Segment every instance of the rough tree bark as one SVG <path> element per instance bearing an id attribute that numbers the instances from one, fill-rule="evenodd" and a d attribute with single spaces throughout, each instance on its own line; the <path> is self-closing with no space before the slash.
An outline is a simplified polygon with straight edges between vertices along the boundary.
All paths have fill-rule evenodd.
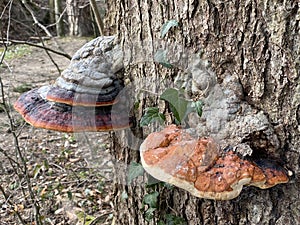
<path id="1" fill-rule="evenodd" d="M 238 198 L 228 201 L 216 201 L 195 198 L 185 191 L 176 188 L 170 189 L 156 185 L 155 190 L 159 192 L 159 200 L 154 219 L 148 222 L 144 219 L 143 196 L 151 191 L 143 182 L 136 182 L 130 185 L 126 185 L 127 167 L 132 161 L 139 161 L 139 154 L 136 150 L 142 139 L 128 140 L 128 130 L 114 134 L 114 148 L 112 153 L 116 160 L 118 167 L 116 171 L 115 186 L 115 215 L 117 224 L 157 224 L 160 218 L 167 213 L 181 216 L 190 224 L 296 224 L 300 224 L 300 166 L 300 142 L 299 131 L 300 112 L 299 57 L 300 51 L 299 28 L 299 4 L 297 0 L 285 1 L 266 0 L 260 1 L 251 0 L 245 1 L 220 1 L 216 0 L 208 1 L 189 0 L 161 1 L 148 1 L 110 0 L 108 4 L 109 17 L 106 21 L 112 35 L 117 35 L 123 45 L 141 45 L 146 42 L 154 42 L 160 39 L 160 29 L 166 21 L 173 19 L 179 21 L 179 26 L 169 32 L 167 38 L 168 42 L 181 45 L 192 52 L 201 50 L 203 54 L 211 63 L 211 69 L 216 75 L 218 83 L 224 88 L 228 88 L 237 93 L 240 102 L 250 109 L 250 116 L 262 115 L 267 122 L 267 130 L 256 128 L 241 136 L 238 140 L 249 145 L 254 155 L 259 158 L 261 153 L 271 157 L 279 157 L 284 166 L 294 173 L 288 184 L 280 185 L 267 190 L 262 190 L 252 187 L 246 187 Z M 136 99 L 140 100 L 139 108 L 136 112 L 136 118 L 139 119 L 145 107 L 158 104 L 158 98 L 139 95 L 141 87 L 155 93 L 165 87 L 161 80 L 174 80 L 180 70 L 164 68 L 156 63 L 146 61 L 126 66 L 125 77 L 127 84 L 141 80 L 140 87 L 136 86 Z M 145 137 L 153 128 L 135 129 L 136 136 Z M 233 77 L 237 85 L 225 87 L 225 77 Z M 223 141 L 229 141 L 235 137 L 228 135 Z M 125 191 L 129 197 L 124 197 Z M 236 130 L 242 129 L 235 126 Z"/>

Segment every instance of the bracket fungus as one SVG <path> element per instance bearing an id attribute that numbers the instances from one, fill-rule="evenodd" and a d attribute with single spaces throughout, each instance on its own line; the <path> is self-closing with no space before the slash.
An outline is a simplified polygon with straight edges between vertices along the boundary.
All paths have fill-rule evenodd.
<path id="1" fill-rule="evenodd" d="M 161 131 L 152 133 L 146 138 L 140 147 L 140 151 L 142 164 L 145 170 L 156 179 L 169 183 L 186 190 L 196 197 L 219 200 L 228 200 L 237 197 L 240 193 L 244 185 L 249 185 L 258 187 L 263 189 L 268 188 L 280 183 L 284 183 L 288 182 L 288 177 L 286 171 L 281 167 L 268 160 L 260 160 L 256 162 L 240 158 L 234 151 L 228 151 L 220 152 L 217 144 L 212 138 L 203 138 L 195 139 L 184 130 L 174 125 L 170 125 Z"/>
<path id="2" fill-rule="evenodd" d="M 94 39 L 86 44 L 75 53 L 68 68 L 63 71 L 61 76 L 57 78 L 54 84 L 31 90 L 21 95 L 14 105 L 15 109 L 21 114 L 28 123 L 36 127 L 65 132 L 94 131 L 107 131 L 126 128 L 131 126 L 132 122 L 124 102 L 118 102 L 118 96 L 123 87 L 117 77 L 117 73 L 123 69 L 122 56 L 121 48 L 115 44 L 113 35 Z M 111 113 L 114 106 L 115 112 Z"/>

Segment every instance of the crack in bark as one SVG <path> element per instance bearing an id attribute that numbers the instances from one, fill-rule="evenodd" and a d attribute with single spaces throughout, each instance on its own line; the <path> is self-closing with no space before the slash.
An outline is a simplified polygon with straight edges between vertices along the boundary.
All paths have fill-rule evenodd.
<path id="1" fill-rule="evenodd" d="M 191 4 L 192 6 L 193 4 L 193 9 L 191 13 L 190 18 L 194 18 L 195 15 L 198 9 L 199 1 L 197 0 L 193 0 Z"/>

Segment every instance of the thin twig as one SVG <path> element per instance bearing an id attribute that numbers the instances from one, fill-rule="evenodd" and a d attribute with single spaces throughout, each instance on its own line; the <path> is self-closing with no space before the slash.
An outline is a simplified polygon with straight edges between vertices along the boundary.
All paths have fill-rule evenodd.
<path id="1" fill-rule="evenodd" d="M 46 27 L 39 22 L 35 16 L 34 12 L 29 5 L 28 5 L 26 0 L 22 0 L 22 2 L 25 7 L 29 12 L 30 13 L 32 18 L 33 18 L 35 24 L 40 27 L 40 28 L 44 30 L 44 31 L 49 37 L 53 37 Z"/>
<path id="2" fill-rule="evenodd" d="M 6 33 L 7 37 L 8 39 L 9 37 L 9 32 L 11 21 L 11 17 L 9 16 L 8 20 L 7 31 Z M 9 15 L 12 15 L 11 14 L 11 10 L 13 1 L 11 1 L 9 7 Z"/>
<path id="3" fill-rule="evenodd" d="M 0 79 L 0 92 L 2 99 L 2 105 L 7 117 L 8 118 L 11 131 L 13 138 L 15 151 L 16 155 L 20 158 L 21 162 L 21 164 L 17 163 L 16 164 L 21 170 L 25 179 L 29 193 L 31 199 L 33 203 L 35 220 L 36 225 L 42 225 L 41 217 L 40 212 L 40 207 L 37 201 L 36 202 L 36 197 L 32 188 L 32 186 L 27 166 L 26 159 L 24 158 L 20 148 L 19 141 L 17 136 L 15 132 L 15 128 L 13 119 L 10 113 L 10 108 L 6 101 L 5 97 L 4 88 L 3 82 L 1 76 Z M 7 45 L 2 38 L 2 42 L 4 46 L 4 51 L 0 59 L 0 63 L 1 65 L 3 61 L 7 50 Z M 26 224 L 17 210 L 15 210 L 16 213 L 21 223 L 24 225 Z M 21 182 L 22 179 L 21 176 L 18 172 L 13 165 L 13 168 Z M 5 190 L 3 189 L 1 185 L 0 184 L 0 189 L 4 196 L 7 197 L 5 194 Z M 13 161 L 9 158 L 11 160 L 9 160 L 12 165 Z M 26 194 L 25 193 L 22 187 L 23 194 Z M 5 200 L 9 201 L 9 198 Z M 8 34 L 7 37 L 8 39 Z"/>
<path id="4" fill-rule="evenodd" d="M 1 184 L 0 182 L 0 190 L 2 194 L 5 198 L 6 202 L 7 202 L 11 205 L 15 205 L 9 200 L 9 195 L 8 197 L 4 189 Z M 19 212 L 20 211 L 15 210 L 14 211 L 16 214 L 18 218 L 22 225 L 26 225 L 25 221 L 24 221 Z"/>
<path id="5" fill-rule="evenodd" d="M 9 156 L 4 149 L 1 149 L 0 147 L 0 152 L 8 159 L 12 169 L 13 169 L 14 173 L 16 174 L 18 178 L 20 183 L 24 182 L 22 181 L 23 177 L 22 174 L 24 174 L 24 172 L 20 164 Z M 26 196 L 26 194 L 25 190 L 22 185 L 21 187 L 21 191 L 22 189 L 23 196 Z M 20 172 L 18 170 L 19 168 Z"/>
<path id="6" fill-rule="evenodd" d="M 35 16 L 34 12 L 31 8 L 27 3 L 27 0 L 22 0 L 22 2 L 27 10 L 28 10 L 31 15 L 33 19 L 35 24 L 44 30 L 45 33 L 51 38 L 53 38 L 52 34 L 50 33 L 46 27 L 39 22 Z M 56 42 L 55 37 L 53 40 L 55 44 L 59 47 L 58 43 Z"/>
<path id="7" fill-rule="evenodd" d="M 14 146 L 16 151 L 16 153 L 20 159 L 23 167 L 24 173 L 24 177 L 26 181 L 30 197 L 33 203 L 33 204 L 35 211 L 34 216 L 35 214 L 35 221 L 37 225 L 42 225 L 42 223 L 40 213 L 40 207 L 37 201 L 36 201 L 34 192 L 31 185 L 31 181 L 28 170 L 26 162 L 26 159 L 24 158 L 19 145 L 19 141 L 17 136 L 15 132 L 14 123 L 12 118 L 10 114 L 9 108 L 6 102 L 4 93 L 4 89 L 2 79 L 0 76 L 0 82 L 2 99 L 3 107 L 7 117 L 9 121 L 10 127 L 14 142 Z"/>
<path id="8" fill-rule="evenodd" d="M 0 190 L 8 203 L 11 205 L 13 205 L 11 201 L 9 199 L 9 195 L 8 197 L 4 189 L 1 185 L 1 182 L 0 184 Z M 3 103 L 4 108 L 7 110 L 7 107 L 5 103 L 4 92 L 3 85 L 1 77 L 0 76 L 1 86 L 1 91 Z M 26 224 L 18 211 L 15 212 L 18 218 L 22 225 L 26 225 Z M 1 65 L 4 59 L 6 51 L 7 51 L 7 47 L 5 44 L 4 47 L 5 45 L 3 53 L 1 56 L 0 61 L 0 65 Z M 12 162 L 12 160 L 9 156 L 9 159 L 10 163 L 15 162 L 14 159 Z M 5 154 L 7 153 L 3 150 L 2 153 Z M 14 170 L 16 172 L 15 168 L 13 167 L 12 167 Z M 19 165 L 17 162 L 16 165 Z"/>
<path id="9" fill-rule="evenodd" d="M 12 5 L 12 1 L 9 1 L 4 7 L 2 13 L 1 11 L 0 20 L 2 20 L 2 18 L 5 13 L 6 9 L 8 6 L 8 5 Z M 10 24 L 9 22 L 8 25 Z M 10 11 L 9 10 L 9 12 L 10 12 Z M 9 14 L 10 16 L 10 13 Z M 10 19 L 10 18 L 9 17 L 9 19 Z"/>
<path id="10" fill-rule="evenodd" d="M 5 55 L 7 51 L 7 47 L 4 43 L 4 50 L 1 56 L 0 61 L 0 65 L 3 63 Z"/>
<path id="11" fill-rule="evenodd" d="M 103 35 L 104 37 L 104 25 L 99 12 L 97 5 L 95 0 L 90 0 L 91 7 L 92 9 L 96 20 L 97 26 L 102 37 Z"/>
<path id="12" fill-rule="evenodd" d="M 61 72 L 58 65 L 57 64 L 49 53 L 47 49 L 45 49 L 45 45 L 43 40 L 42 39 L 41 37 L 40 40 L 43 46 L 46 53 L 50 59 L 52 63 L 53 63 L 57 70 L 60 76 Z"/>
<path id="13" fill-rule="evenodd" d="M 12 167 L 16 173 L 17 173 L 17 172 L 14 167 L 13 164 L 17 165 L 17 167 L 21 169 L 21 167 L 19 163 L 11 157 L 9 156 L 5 150 L 0 147 L 0 151 L 9 161 Z"/>
<path id="14" fill-rule="evenodd" d="M 69 59 L 70 61 L 72 57 L 68 54 L 60 51 L 57 51 L 53 49 L 47 47 L 43 45 L 36 44 L 31 42 L 26 41 L 14 40 L 9 39 L 11 40 L 4 39 L 5 43 L 11 44 L 9 43 L 18 44 L 25 44 L 31 46 L 38 47 L 36 48 L 41 48 L 43 49 L 54 53 L 65 57 Z"/>
<path id="15" fill-rule="evenodd" d="M 48 28 L 55 26 L 60 22 L 64 15 L 66 11 L 67 7 L 65 7 L 63 11 L 60 15 L 57 21 L 56 22 L 49 25 L 47 25 L 47 29 Z"/>

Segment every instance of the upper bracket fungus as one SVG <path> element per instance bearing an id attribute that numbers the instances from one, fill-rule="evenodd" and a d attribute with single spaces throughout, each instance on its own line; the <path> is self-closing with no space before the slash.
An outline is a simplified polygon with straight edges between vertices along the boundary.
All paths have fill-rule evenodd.
<path id="1" fill-rule="evenodd" d="M 57 78 L 54 84 L 29 91 L 21 95 L 14 105 L 15 109 L 22 115 L 27 122 L 36 127 L 65 132 L 94 131 L 107 131 L 126 128 L 132 125 L 132 121 L 127 112 L 122 106 L 123 102 L 117 103 L 117 97 L 122 88 L 122 86 L 116 74 L 123 69 L 122 58 L 122 52 L 120 46 L 116 44 L 114 36 L 106 36 L 94 39 L 86 44 L 75 53 L 68 68 L 63 71 L 61 76 Z M 119 104 L 117 113 L 112 114 L 112 104 Z"/>
<path id="2" fill-rule="evenodd" d="M 220 152 L 218 145 L 212 138 L 203 138 L 195 139 L 184 130 L 174 125 L 170 125 L 161 131 L 150 134 L 144 141 L 140 147 L 140 152 L 142 164 L 145 170 L 156 179 L 169 183 L 186 190 L 196 197 L 219 200 L 228 200 L 237 197 L 240 193 L 244 185 L 250 185 L 265 189 L 273 186 L 277 184 L 288 182 L 288 177 L 286 172 L 283 168 L 268 160 L 261 160 L 258 162 L 253 162 L 242 158 L 232 151 L 228 151 Z"/>

